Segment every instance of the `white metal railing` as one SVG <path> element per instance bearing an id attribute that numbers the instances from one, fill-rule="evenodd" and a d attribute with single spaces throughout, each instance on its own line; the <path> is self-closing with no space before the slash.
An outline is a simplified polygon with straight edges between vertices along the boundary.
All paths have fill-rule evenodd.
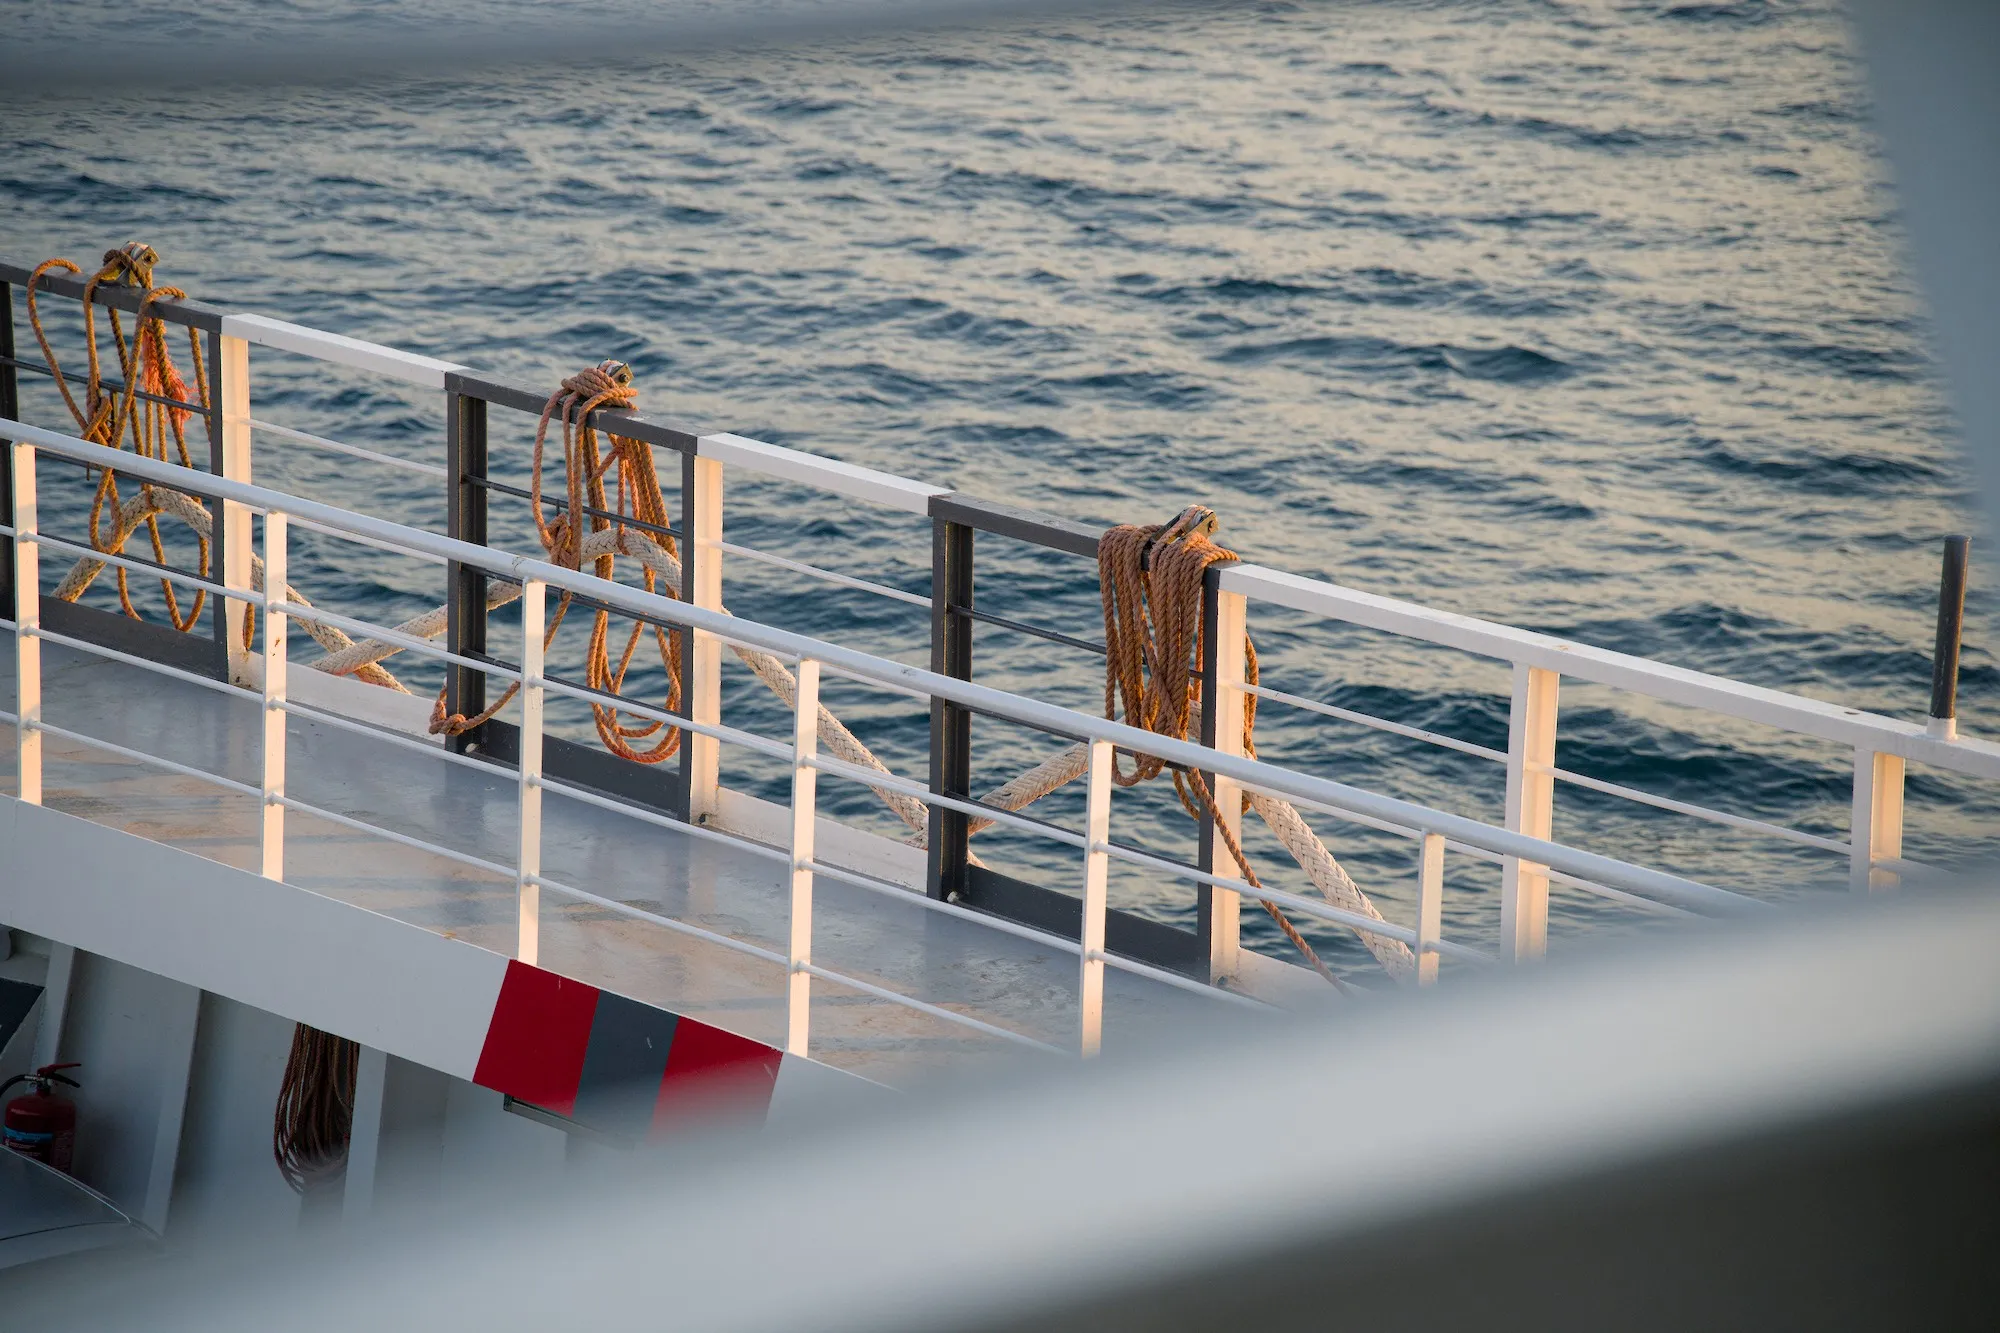
<path id="1" fill-rule="evenodd" d="M 1557 784 L 1570 784 L 1650 807 L 1847 858 L 1850 883 L 1857 892 L 1891 888 L 1903 877 L 1939 872 L 1902 854 L 1905 763 L 1913 759 L 1972 777 L 2000 777 L 2000 747 L 1922 726 L 1244 563 L 1224 571 L 1223 612 L 1247 623 L 1248 602 L 1265 602 L 1505 661 L 1515 668 L 1507 752 L 1260 685 L 1226 681 L 1223 696 L 1248 693 L 1336 719 L 1506 765 L 1505 829 L 1545 840 L 1551 831 Z M 1849 746 L 1853 754 L 1851 836 L 1831 837 L 1577 773 L 1555 763 L 1560 683 L 1564 675 Z M 695 606 L 720 609 L 724 554 L 916 606 L 929 606 L 929 597 L 722 540 L 724 466 L 916 516 L 949 489 L 722 432 L 701 437 L 688 504 L 695 512 Z M 437 390 L 465 366 L 258 315 L 224 314 L 221 322 L 224 474 L 248 481 L 252 429 L 398 469 L 437 476 L 439 467 L 252 418 L 248 401 L 248 355 L 252 343 Z M 1549 883 L 1566 884 L 1628 906 L 1669 914 L 1689 908 L 1563 868 L 1489 850 L 1446 836 L 1444 849 L 1501 866 L 1502 953 L 1510 959 L 1537 957 L 1546 947 Z M 719 724 L 722 638 L 697 629 L 687 699 L 694 723 Z M 719 786 L 719 737 L 690 727 L 692 794 L 696 814 L 711 813 Z M 222 564 L 232 615 L 248 604 L 248 523 L 227 522 Z M 1225 975 L 1235 954 L 1235 894 L 1217 892 L 1211 964 Z M 300 527 L 433 562 L 442 557 L 297 517 Z M 1425 830 L 1346 808 L 1339 817 L 1423 842 Z M 906 685 L 873 679 L 876 687 L 925 696 Z M 1419 873 L 1418 929 L 1427 902 Z M 1378 932 L 1415 939 L 1416 929 Z M 435 647 L 404 645 L 436 658 Z M 828 675 L 853 675 L 828 662 Z"/>
<path id="2" fill-rule="evenodd" d="M 254 431 L 266 433 L 323 450 L 442 480 L 448 475 L 445 467 L 385 453 L 251 417 L 248 424 Z"/>
<path id="3" fill-rule="evenodd" d="M 1226 568 L 1219 581 L 1224 598 L 1263 602 L 1505 661 L 1515 673 L 1507 753 L 1258 686 L 1256 694 L 1385 731 L 1507 764 L 1506 824 L 1515 831 L 1547 837 L 1557 781 L 1848 858 L 1850 884 L 1858 893 L 1887 888 L 1909 870 L 1932 870 L 1901 857 L 1905 761 L 1916 760 L 1970 777 L 2000 778 L 2000 745 L 1938 732 L 1932 728 L 1376 595 L 1251 564 Z M 1559 767 L 1554 761 L 1560 682 L 1564 676 L 1852 747 L 1854 762 L 1852 835 L 1844 841 L 1599 779 Z M 1515 957 L 1538 955 L 1546 945 L 1548 880 L 1568 878 L 1520 858 L 1506 858 L 1503 882 L 1503 949 Z"/>
<path id="4" fill-rule="evenodd" d="M 1631 898 L 1714 915 L 1759 911 L 1756 901 L 1699 882 L 1485 823 L 949 677 L 607 581 L 534 558 L 470 544 L 233 480 L 208 476 L 3 419 L 0 437 L 11 438 L 16 514 L 18 724 L 22 799 L 41 799 L 42 737 L 49 733 L 212 782 L 260 801 L 262 871 L 283 878 L 286 811 L 297 811 L 427 851 L 515 882 L 518 900 L 517 953 L 530 961 L 538 954 L 541 889 L 573 897 L 780 965 L 786 970 L 788 1048 L 803 1053 L 808 1046 L 811 981 L 817 977 L 991 1036 L 1033 1046 L 1045 1043 L 813 962 L 811 914 L 814 879 L 824 875 L 1076 954 L 1079 960 L 1080 1048 L 1088 1054 L 1100 1042 L 1104 969 L 1110 967 L 1235 1004 L 1241 997 L 1109 952 L 1104 944 L 1108 867 L 1114 858 L 1234 893 L 1247 885 L 1122 846 L 1110 838 L 1112 750 L 1143 752 L 1216 775 L 1222 808 L 1234 808 L 1224 792 L 1263 792 L 1347 819 L 1410 832 L 1418 840 L 1419 906 L 1414 928 L 1378 921 L 1272 887 L 1257 892 L 1303 915 L 1405 941 L 1419 954 L 1419 979 L 1433 978 L 1439 957 L 1478 959 L 1479 953 L 1440 937 L 1445 850 L 1530 865 Z M 262 777 L 255 787 L 53 727 L 42 718 L 40 644 L 54 637 L 40 626 L 38 553 L 42 546 L 74 547 L 38 531 L 35 478 L 37 451 L 115 470 L 136 480 L 198 493 L 263 519 L 267 590 L 283 590 L 291 523 L 434 561 L 458 561 L 523 587 L 522 668 L 514 672 L 366 622 L 233 585 L 216 591 L 264 612 Z M 799 665 L 790 746 L 708 720 L 684 718 L 629 700 L 618 705 L 718 743 L 741 745 L 788 759 L 792 770 L 789 846 L 778 850 L 726 831 L 683 823 L 546 778 L 541 768 L 542 711 L 549 691 L 591 701 L 595 693 L 546 675 L 541 646 L 548 588 L 580 594 L 629 615 L 764 650 Z M 285 713 L 331 721 L 336 715 L 288 700 L 285 643 L 291 620 L 313 621 L 392 641 L 436 659 L 461 662 L 522 685 L 518 795 L 521 836 L 511 864 L 470 854 L 304 803 L 285 792 Z M 913 893 L 906 887 L 822 862 L 813 846 L 819 773 L 877 786 L 890 786 L 1066 844 L 1082 852 L 1083 933 L 1075 943 Z M 1091 744 L 1083 833 L 931 793 L 924 785 L 843 763 L 815 750 L 817 687 L 821 670 L 905 694 L 937 698 Z M 540 868 L 541 796 L 550 791 L 697 837 L 723 841 L 783 861 L 788 878 L 790 935 L 783 954 L 596 896 L 545 877 Z M 225 691 L 235 688 L 73 639 L 60 642 Z M 477 761 L 349 720 L 334 723 L 492 772 Z"/>
<path id="5" fill-rule="evenodd" d="M 1859 892 L 1891 888 L 1902 876 L 1937 872 L 1902 855 L 1904 773 L 1913 760 L 1972 777 L 2000 778 L 2000 747 L 1932 728 L 1371 594 L 1253 564 L 1240 564 L 1222 574 L 1224 614 L 1245 617 L 1250 601 L 1280 606 L 1508 662 L 1514 671 L 1507 752 L 1239 679 L 1232 689 L 1336 719 L 1506 765 L 1505 828 L 1545 840 L 1551 831 L 1557 784 L 1572 785 L 1649 807 L 1846 858 L 1850 885 Z M 1835 838 L 1577 773 L 1555 763 L 1561 678 L 1565 676 L 1841 744 L 1853 752 L 1851 835 Z M 925 608 L 929 597 L 720 539 L 724 466 L 915 515 L 948 489 L 730 434 L 701 436 L 696 469 L 696 606 L 721 607 L 722 556 L 727 555 Z M 1545 949 L 1550 882 L 1567 884 L 1615 901 L 1656 911 L 1684 910 L 1585 875 L 1445 838 L 1445 849 L 1502 866 L 1502 952 L 1509 958 L 1535 958 Z M 255 343 L 436 389 L 461 366 L 261 316 L 225 315 L 221 326 L 226 350 Z M 694 674 L 686 686 L 696 721 L 719 721 L 719 639 L 697 632 Z M 435 467 L 249 419 L 245 405 L 243 466 L 229 475 L 248 480 L 247 433 L 250 424 L 304 443 L 430 474 Z M 712 805 L 718 781 L 716 742 L 698 733 L 693 738 L 696 809 Z M 1423 830 L 1349 810 L 1341 817 L 1410 837 L 1423 846 Z M 1226 971 L 1235 946 L 1232 926 L 1222 921 L 1212 961 Z M 1218 909 L 1226 918 L 1236 904 L 1225 892 Z"/>

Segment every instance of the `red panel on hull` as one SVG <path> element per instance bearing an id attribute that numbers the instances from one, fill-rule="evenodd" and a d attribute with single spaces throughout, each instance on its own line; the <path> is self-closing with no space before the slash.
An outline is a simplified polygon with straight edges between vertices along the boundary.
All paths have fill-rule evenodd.
<path id="1" fill-rule="evenodd" d="M 760 1118 L 768 1109 L 783 1053 L 769 1046 L 684 1017 L 677 1026 L 653 1114 L 650 1138 L 658 1139 L 681 1123 L 717 1112 Z"/>
<path id="2" fill-rule="evenodd" d="M 475 1083 L 566 1116 L 573 1111 L 600 991 L 596 988 L 517 961 L 510 961 L 473 1079 Z"/>

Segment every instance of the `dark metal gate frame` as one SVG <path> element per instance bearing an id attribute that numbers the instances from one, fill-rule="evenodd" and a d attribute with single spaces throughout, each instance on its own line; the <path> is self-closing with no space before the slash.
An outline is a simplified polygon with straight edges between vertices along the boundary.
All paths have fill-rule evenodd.
<path id="1" fill-rule="evenodd" d="M 209 596 L 212 636 L 203 638 L 162 625 L 51 598 L 42 598 L 41 615 L 45 629 L 218 680 L 228 677 L 227 618 L 224 599 Z M 222 415 L 225 370 L 221 354 L 221 310 L 195 302 L 156 302 L 149 310 L 166 322 L 189 328 L 202 338 L 210 391 L 210 407 L 136 391 L 141 400 L 187 409 L 202 417 L 207 436 L 209 472 L 220 477 L 224 469 Z M 0 393 L 0 415 L 19 420 L 19 371 L 48 376 L 44 363 L 18 357 L 13 289 L 25 285 L 33 270 L 0 260 Z M 94 305 L 136 315 L 142 294 L 134 288 L 104 284 L 93 293 Z M 36 283 L 39 292 L 81 302 L 87 280 L 67 274 L 49 274 Z M 212 506 L 210 580 L 222 583 L 221 563 L 227 540 L 224 506 Z M 0 562 L 0 591 L 10 619 L 15 613 L 13 552 L 10 541 Z M 0 510 L 11 528 L 15 516 L 11 467 L 0 464 Z M 205 499 L 213 499 L 196 487 L 186 487 L 183 493 Z M 201 571 L 167 566 L 164 571 L 199 575 Z M 81 385 L 86 377 L 64 371 L 64 378 Z M 126 385 L 108 378 L 105 385 L 122 392 Z"/>
<path id="2" fill-rule="evenodd" d="M 487 546 L 488 497 L 495 492 L 527 500 L 532 492 L 489 476 L 488 423 L 490 407 L 516 411 L 539 421 L 549 395 L 524 384 L 457 372 L 446 375 L 448 536 L 473 544 Z M 545 736 L 543 764 L 548 776 L 640 804 L 687 822 L 692 805 L 692 745 L 682 744 L 671 778 L 662 778 L 663 765 L 640 764 L 583 744 Z M 689 428 L 614 409 L 598 409 L 588 418 L 592 427 L 673 451 L 681 456 L 681 521 L 678 527 L 658 527 L 585 505 L 585 512 L 679 540 L 683 551 L 680 599 L 694 600 L 693 513 L 695 433 Z M 492 573 L 455 563 L 448 568 L 448 650 L 510 670 L 519 666 L 491 655 L 487 639 L 486 595 Z M 458 753 L 482 754 L 507 766 L 519 762 L 519 728 L 495 719 L 449 742 Z M 446 701 L 448 711 L 472 716 L 488 705 L 487 678 L 475 669 L 455 664 L 447 666 Z M 693 636 L 668 625 L 679 642 L 680 676 L 685 683 L 693 680 Z M 544 494 L 544 503 L 561 511 L 569 506 L 565 497 Z M 676 715 L 688 716 L 686 692 Z M 564 684 L 583 689 L 583 682 L 565 680 Z M 570 600 L 591 610 L 584 598 Z M 604 693 L 608 705 L 618 700 Z"/>
<path id="3" fill-rule="evenodd" d="M 959 680 L 974 680 L 974 625 L 980 622 L 1102 656 L 1103 645 L 984 611 L 975 605 L 975 535 L 979 532 L 1094 561 L 1103 529 L 953 491 L 933 498 L 931 669 Z M 488 414 L 495 407 L 539 418 L 548 396 L 530 385 L 453 371 L 445 379 L 448 535 L 471 544 L 488 545 L 488 499 L 494 491 L 526 500 L 530 492 L 489 475 Z M 929 816 L 926 892 L 1074 940 L 1081 935 L 1081 899 L 971 863 L 967 815 L 933 805 Z M 44 620 L 58 632 L 223 679 L 227 677 L 226 614 L 216 598 L 213 640 L 202 640 L 120 614 L 43 599 Z M 688 820 L 692 802 L 691 746 L 683 745 L 672 776 L 585 745 L 548 736 L 543 761 L 548 775 Z M 1189 932 L 1113 908 L 1107 919 L 1107 949 L 1140 961 L 1208 980 L 1212 890 L 1198 889 L 1196 930 Z M 680 525 L 657 530 L 682 542 L 682 599 L 694 599 L 695 471 L 700 435 L 690 426 L 614 409 L 598 409 L 590 424 L 681 456 Z M 448 650 L 465 658 L 510 671 L 518 666 L 490 653 L 486 596 L 497 571 L 456 563 L 447 568 Z M 946 701 L 932 701 L 929 786 L 933 792 L 971 802 L 971 710 Z M 153 312 L 205 335 L 212 405 L 206 416 L 212 473 L 223 472 L 221 311 L 196 303 L 160 303 Z M 19 419 L 18 369 L 47 374 L 46 366 L 17 358 L 12 287 L 26 282 L 30 270 L 0 261 L 0 414 Z M 450 741 L 454 750 L 510 767 L 519 760 L 519 728 L 496 719 Z M 487 674 L 474 667 L 447 664 L 446 703 L 450 711 L 473 716 L 489 702 Z M 1215 741 L 1215 662 L 1203 663 L 1201 741 Z M 1218 570 L 1211 568 L 1203 591 L 1204 642 L 1214 643 Z M 104 285 L 93 296 L 98 305 L 136 313 L 137 292 Z M 81 301 L 85 282 L 68 277 L 42 279 L 40 291 Z M 1195 867 L 1212 872 L 1212 821 L 1203 817 Z M 12 549 L 0 542 L 0 589 L 12 614 Z M 682 680 L 693 682 L 693 635 L 679 635 Z M 0 504 L 12 522 L 11 469 L 0 467 Z M 222 507 L 217 505 L 212 551 L 225 550 Z M 564 497 L 544 496 L 545 503 L 564 509 Z"/>
<path id="4" fill-rule="evenodd" d="M 954 491 L 931 499 L 933 531 L 931 670 L 957 679 L 973 681 L 973 626 L 980 622 L 1102 656 L 1106 646 L 982 610 L 975 603 L 975 543 L 979 531 L 1093 562 L 1104 529 Z M 932 806 L 929 823 L 927 893 L 1074 939 L 1081 938 L 1082 900 L 970 862 L 967 814 Z M 1197 894 L 1197 928 L 1192 933 L 1113 908 L 1107 913 L 1106 946 L 1111 952 L 1208 980 L 1213 891 L 1203 884 Z M 929 785 L 934 792 L 971 802 L 971 710 L 946 700 L 932 701 Z M 1202 742 L 1212 746 L 1215 735 L 1215 661 L 1212 652 L 1203 664 L 1200 721 Z M 1204 643 L 1215 643 L 1219 569 L 1208 570 L 1203 593 Z M 1204 813 L 1199 830 L 1196 868 L 1211 872 L 1212 820 Z"/>

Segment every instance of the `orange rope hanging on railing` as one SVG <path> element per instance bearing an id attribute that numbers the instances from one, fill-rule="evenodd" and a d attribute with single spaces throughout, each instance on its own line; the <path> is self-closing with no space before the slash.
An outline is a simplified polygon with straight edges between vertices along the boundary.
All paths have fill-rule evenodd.
<path id="1" fill-rule="evenodd" d="M 152 285 L 158 255 L 150 246 L 135 242 L 105 253 L 103 266 L 86 282 L 83 305 L 88 366 L 83 404 L 72 393 L 43 326 L 36 298 L 37 283 L 53 269 L 81 275 L 81 267 L 65 259 L 50 259 L 33 270 L 26 287 L 30 324 L 53 378 L 84 440 L 119 449 L 128 437 L 138 455 L 169 462 L 168 439 L 182 467 L 193 467 L 186 440 L 186 421 L 197 411 L 210 412 L 209 386 L 197 331 L 188 329 L 198 397 L 192 401 L 170 357 L 164 321 L 148 311 L 156 301 L 187 299 L 182 289 Z M 132 337 L 126 338 L 117 310 L 108 312 L 123 386 L 122 394 L 106 391 L 99 352 L 94 299 L 98 286 L 109 283 L 143 291 Z M 89 517 L 89 537 L 94 550 L 118 555 L 135 523 L 127 524 L 114 472 L 107 469 L 99 480 Z M 143 485 L 135 508 L 148 530 L 155 562 L 167 563 L 153 487 Z M 199 620 L 207 591 L 198 589 L 184 617 L 170 579 L 162 578 L 161 584 L 170 619 L 179 631 L 190 631 Z M 130 596 L 128 570 L 115 568 L 120 605 L 129 617 L 141 618 Z M 198 573 L 205 578 L 210 572 L 209 540 L 197 531 Z M 108 503 L 112 530 L 107 535 L 102 522 Z"/>
<path id="2" fill-rule="evenodd" d="M 1204 578 L 1210 566 L 1237 560 L 1235 553 L 1212 542 L 1218 518 L 1210 508 L 1191 505 L 1167 525 L 1115 525 L 1100 537 L 1098 555 L 1106 644 L 1105 716 L 1116 720 L 1121 703 L 1126 724 L 1177 740 L 1187 741 L 1196 693 L 1191 683 L 1213 649 L 1207 642 L 1202 612 Z M 1135 754 L 1130 772 L 1121 769 L 1114 754 L 1112 780 L 1128 788 L 1170 771 L 1182 807 L 1198 820 L 1205 810 L 1252 891 L 1262 887 L 1228 821 L 1224 819 L 1200 771 L 1168 765 L 1155 755 Z M 1304 958 L 1332 985 L 1346 989 L 1281 909 L 1268 899 L 1259 899 L 1266 912 Z M 1254 693 L 1244 700 L 1244 753 L 1253 758 Z M 1253 687 L 1258 680 L 1255 650 L 1245 638 L 1246 679 Z"/>
<path id="3" fill-rule="evenodd" d="M 552 563 L 571 569 L 581 569 L 585 535 L 616 531 L 622 545 L 627 532 L 643 535 L 671 557 L 679 557 L 675 539 L 665 533 L 669 516 L 649 444 L 607 432 L 610 451 L 603 453 L 590 415 L 601 408 L 632 409 L 637 403 L 630 367 L 613 359 L 566 378 L 546 403 L 538 423 L 532 463 L 531 502 L 538 536 Z M 585 665 L 586 687 L 619 696 L 636 650 L 650 627 L 669 683 L 663 712 L 679 708 L 682 694 L 680 633 L 637 622 L 614 666 L 609 647 L 609 612 L 596 610 Z M 657 720 L 627 725 L 613 706 L 591 703 L 598 732 L 607 748 L 622 758 L 644 764 L 660 763 L 679 752 L 682 731 Z M 550 519 L 543 498 L 544 458 L 551 419 L 561 422 L 566 486 L 565 505 Z M 491 719 L 516 695 L 518 684 L 509 686 L 498 700 L 474 716 L 446 712 L 446 693 L 437 697 L 429 729 L 433 734 L 461 735 Z M 545 648 L 553 643 L 573 598 L 564 592 L 545 633 Z M 680 589 L 660 586 L 655 569 L 641 562 L 645 589 L 678 599 Z M 593 556 L 595 575 L 612 579 L 617 551 Z M 657 735 L 660 740 L 644 750 L 631 744 Z M 625 518 L 646 526 L 628 528 Z"/>

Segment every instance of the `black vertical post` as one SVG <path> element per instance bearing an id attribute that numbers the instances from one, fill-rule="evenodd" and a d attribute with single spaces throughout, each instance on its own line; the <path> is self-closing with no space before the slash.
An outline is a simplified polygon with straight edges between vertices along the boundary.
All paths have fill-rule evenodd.
<path id="1" fill-rule="evenodd" d="M 1969 536 L 1953 535 L 1944 540 L 1936 631 L 1930 717 L 1941 724 L 1955 719 L 1957 687 L 1969 560 Z"/>
<path id="2" fill-rule="evenodd" d="M 1217 739 L 1218 658 L 1217 645 L 1220 565 L 1211 565 L 1204 571 L 1200 641 L 1203 647 L 1201 665 L 1200 743 L 1213 748 Z M 1197 887 L 1197 918 L 1198 956 L 1204 969 L 1212 957 L 1213 886 L 1201 882 Z M 1197 868 L 1206 873 L 1214 873 L 1213 852 L 1215 820 L 1205 803 L 1198 824 Z M 1215 774 L 1206 772 L 1202 777 L 1212 793 L 1215 786 Z"/>
<path id="3" fill-rule="evenodd" d="M 696 449 L 691 447 L 681 450 L 680 558 L 681 574 L 680 597 L 686 605 L 693 606 L 696 594 L 696 544 L 698 537 L 695 499 L 696 493 Z M 692 823 L 693 733 L 683 728 L 679 755 L 678 818 Z M 684 627 L 679 634 L 678 660 L 682 688 L 679 713 L 683 718 L 692 716 L 691 693 L 694 677 L 694 633 Z"/>
<path id="4" fill-rule="evenodd" d="M 0 282 L 0 306 L 4 306 L 0 320 L 0 355 L 7 359 L 0 366 L 0 416 L 15 420 L 20 420 L 17 373 L 12 362 L 16 354 L 14 315 L 11 284 Z M 9 619 L 15 618 L 14 593 L 14 557 L 12 540 L 0 540 L 0 605 Z M 11 441 L 0 441 L 0 517 L 10 528 L 14 521 L 11 455 Z"/>
<path id="5" fill-rule="evenodd" d="M 448 536 L 483 547 L 487 542 L 487 492 L 483 485 L 487 468 L 487 405 L 483 400 L 447 389 Z M 448 650 L 461 655 L 484 655 L 487 650 L 486 575 L 481 570 L 453 561 L 447 568 Z M 486 707 L 486 677 L 482 671 L 448 662 L 446 680 L 446 712 L 472 717 Z M 481 738 L 476 731 L 447 740 L 453 752 L 464 753 L 476 749 Z"/>
<path id="6" fill-rule="evenodd" d="M 225 375 L 220 332 L 202 334 L 208 368 L 208 400 L 204 423 L 209 443 L 209 469 L 212 475 L 225 475 L 225 455 L 223 407 L 226 400 Z M 209 578 L 218 583 L 224 583 L 223 571 L 228 534 L 225 507 L 219 500 L 213 504 Z M 228 639 L 228 598 L 211 596 L 214 640 L 220 652 L 219 665 L 221 680 L 229 679 L 230 646 Z M 269 590 L 276 598 L 283 599 L 285 589 Z"/>
<path id="7" fill-rule="evenodd" d="M 972 620 L 974 531 L 970 526 L 933 519 L 931 671 L 958 679 L 972 679 Z M 931 711 L 930 788 L 935 793 L 967 799 L 971 795 L 970 711 L 948 701 L 933 698 Z M 933 805 L 929 813 L 927 891 L 932 898 L 954 900 L 965 894 L 970 821 L 964 813 Z"/>

